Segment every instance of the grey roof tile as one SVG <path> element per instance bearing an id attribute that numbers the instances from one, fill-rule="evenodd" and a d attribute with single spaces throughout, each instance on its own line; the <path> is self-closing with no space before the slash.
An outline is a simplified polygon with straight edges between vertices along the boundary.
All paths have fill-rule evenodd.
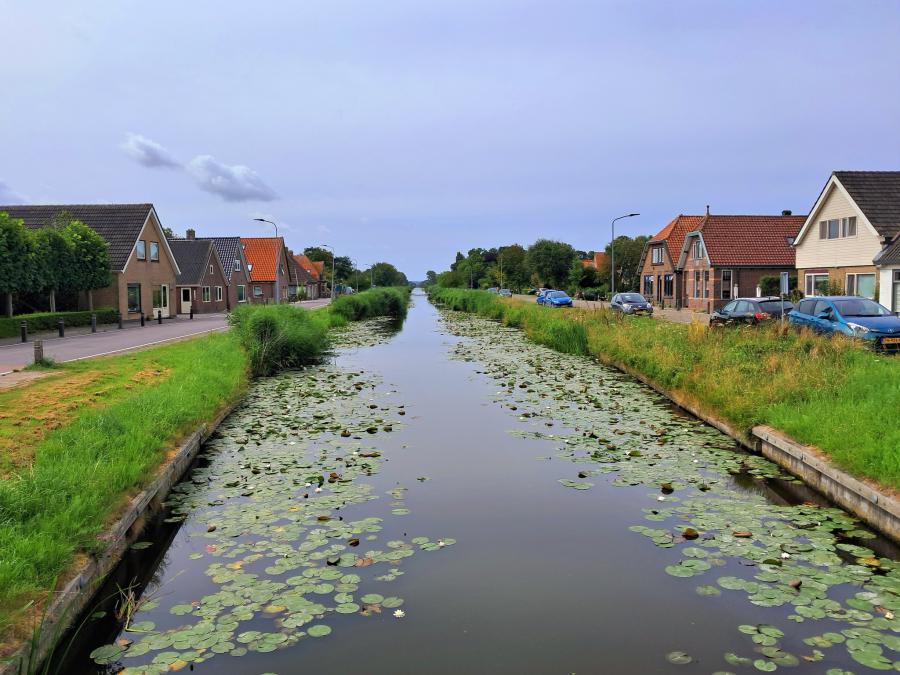
<path id="1" fill-rule="evenodd" d="M 889 241 L 900 234 L 900 171 L 835 171 L 834 174 L 876 230 Z"/>
<path id="2" fill-rule="evenodd" d="M 213 245 L 210 240 L 197 240 L 175 239 L 168 242 L 181 272 L 177 277 L 176 284 L 181 285 L 199 285 L 205 272 Z"/>
<path id="3" fill-rule="evenodd" d="M 228 236 L 226 237 L 198 237 L 197 240 L 211 241 L 215 247 L 218 255 L 222 263 L 225 274 L 226 280 L 230 283 L 232 275 L 234 271 L 234 260 L 240 259 L 241 243 L 241 238 L 236 236 Z"/>

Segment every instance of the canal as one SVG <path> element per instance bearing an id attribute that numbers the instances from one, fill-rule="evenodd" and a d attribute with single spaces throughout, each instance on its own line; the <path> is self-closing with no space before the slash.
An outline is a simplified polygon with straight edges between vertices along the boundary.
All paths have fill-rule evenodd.
<path id="1" fill-rule="evenodd" d="M 417 293 L 403 327 L 377 322 L 350 329 L 330 363 L 258 382 L 204 450 L 201 461 L 170 497 L 165 513 L 148 527 L 99 597 L 104 600 L 85 618 L 64 656 L 61 648 L 49 672 L 208 672 L 220 675 L 251 673 L 737 673 L 781 670 L 831 674 L 900 669 L 900 576 L 895 548 L 761 458 L 744 454 L 723 434 L 681 413 L 648 388 L 589 359 L 561 354 L 530 343 L 519 332 L 476 318 L 442 313 Z"/>

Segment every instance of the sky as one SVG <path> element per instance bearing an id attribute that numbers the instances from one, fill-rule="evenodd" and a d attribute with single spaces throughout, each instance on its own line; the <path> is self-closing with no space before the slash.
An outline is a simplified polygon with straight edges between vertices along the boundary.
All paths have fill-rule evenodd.
<path id="1" fill-rule="evenodd" d="M 273 230 L 253 217 L 271 218 L 294 251 L 326 242 L 364 268 L 376 261 L 390 261 L 414 280 L 449 267 L 456 251 L 547 238 L 563 240 L 582 250 L 602 249 L 609 240 L 611 218 L 634 211 L 642 215 L 617 223 L 617 234 L 653 234 L 679 213 L 771 213 L 807 213 L 833 169 L 900 170 L 900 1 L 581 0 L 305 0 L 301 2 L 176 2 L 0 0 L 5 54 L 0 62 L 0 203 L 153 202 L 163 223 L 179 234 L 191 226 L 200 235 L 268 236 Z"/>

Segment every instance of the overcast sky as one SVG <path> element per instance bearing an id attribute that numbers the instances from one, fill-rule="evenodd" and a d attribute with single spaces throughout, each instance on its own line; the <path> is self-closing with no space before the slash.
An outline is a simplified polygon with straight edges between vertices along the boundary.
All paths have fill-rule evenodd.
<path id="1" fill-rule="evenodd" d="M 0 67 L 0 203 L 154 202 L 164 224 L 181 233 L 265 235 L 272 231 L 250 219 L 260 215 L 275 219 L 293 249 L 325 242 L 364 265 L 386 259 L 417 280 L 429 269 L 446 269 L 458 249 L 556 237 L 587 251 L 608 243 L 610 218 L 635 210 L 643 216 L 619 223 L 625 234 L 652 234 L 678 213 L 702 213 L 707 203 L 717 213 L 806 213 L 832 169 L 900 169 L 900 2 L 801 0 L 612 2 L 564 0 L 335 0 L 292 2 L 165 2 L 0 0 L 4 47 Z"/>

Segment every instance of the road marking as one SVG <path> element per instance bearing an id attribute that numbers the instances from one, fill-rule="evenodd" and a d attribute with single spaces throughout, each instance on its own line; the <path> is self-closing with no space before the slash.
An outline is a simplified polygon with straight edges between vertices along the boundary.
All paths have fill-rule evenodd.
<path id="1" fill-rule="evenodd" d="M 142 348 L 175 340 L 183 339 L 189 337 L 227 330 L 230 328 L 226 326 L 178 336 L 177 336 L 133 346 L 96 354 L 59 361 L 65 363 L 100 357 Z"/>

